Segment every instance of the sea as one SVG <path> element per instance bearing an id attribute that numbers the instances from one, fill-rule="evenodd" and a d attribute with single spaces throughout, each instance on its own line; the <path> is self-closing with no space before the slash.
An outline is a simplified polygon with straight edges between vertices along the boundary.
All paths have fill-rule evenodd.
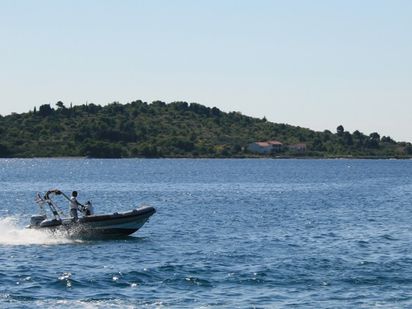
<path id="1" fill-rule="evenodd" d="M 412 160 L 385 160 L 235 159 L 0 159 L 0 308 L 412 308 Z M 34 194 L 55 188 L 70 194 L 73 189 L 79 192 L 79 202 L 91 201 L 97 213 L 110 213 L 129 210 L 146 204 L 155 207 L 157 212 L 138 232 L 128 237 L 104 240 L 82 240 L 25 229 L 32 215 L 38 212 Z M 68 202 L 57 198 L 56 203 L 67 213 Z"/>

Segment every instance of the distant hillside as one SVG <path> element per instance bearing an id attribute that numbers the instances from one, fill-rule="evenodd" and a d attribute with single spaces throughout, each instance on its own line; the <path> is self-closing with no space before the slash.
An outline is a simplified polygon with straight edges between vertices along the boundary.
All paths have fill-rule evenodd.
<path id="1" fill-rule="evenodd" d="M 329 131 L 317 132 L 304 128 L 283 124 L 272 123 L 262 119 L 252 118 L 236 112 L 225 113 L 215 107 L 211 108 L 195 103 L 175 102 L 168 104 L 158 101 L 149 104 L 141 101 L 137 101 L 126 104 L 113 103 L 103 107 L 95 104 L 67 107 L 61 102 L 57 102 L 54 108 L 49 105 L 44 105 L 27 113 L 0 116 L 0 157 L 45 157 L 82 156 L 107 158 L 114 157 L 243 157 L 262 156 L 247 150 L 248 143 L 257 141 L 276 140 L 286 144 L 306 143 L 306 151 L 299 152 L 286 148 L 268 156 L 340 157 L 344 156 L 363 157 L 410 157 L 412 153 L 412 145 L 408 143 L 397 143 L 389 137 L 382 137 L 377 133 L 366 135 L 358 131 L 349 133 L 340 125 L 335 134 Z"/>

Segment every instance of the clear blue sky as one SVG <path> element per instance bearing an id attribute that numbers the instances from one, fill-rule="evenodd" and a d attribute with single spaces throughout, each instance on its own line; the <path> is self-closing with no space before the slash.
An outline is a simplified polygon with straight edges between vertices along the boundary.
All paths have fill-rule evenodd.
<path id="1" fill-rule="evenodd" d="M 102 105 L 116 100 L 123 103 L 138 99 L 150 102 L 158 99 L 168 102 L 180 100 L 218 107 L 225 111 L 239 111 L 250 116 L 265 117 L 270 121 L 293 124 L 318 130 L 334 130 L 341 123 L 349 132 L 358 129 L 368 134 L 374 131 L 402 140 L 412 141 L 412 1 L 380 0 L 270 1 L 213 0 L 203 1 L 138 1 L 73 1 L 30 1 L 2 0 L 0 4 L 0 114 L 23 112 L 45 103 L 54 103 L 61 100 L 67 104 L 82 104 L 87 101 Z"/>

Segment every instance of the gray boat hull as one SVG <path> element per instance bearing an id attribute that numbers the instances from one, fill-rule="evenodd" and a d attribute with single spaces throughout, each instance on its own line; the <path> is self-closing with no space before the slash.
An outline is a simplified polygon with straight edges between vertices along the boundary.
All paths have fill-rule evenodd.
<path id="1" fill-rule="evenodd" d="M 98 215 L 86 216 L 81 218 L 77 221 L 74 221 L 70 218 L 59 220 L 49 220 L 45 219 L 40 222 L 33 221 L 29 228 L 67 233 L 70 237 L 79 238 L 92 238 L 109 237 L 126 236 L 132 234 L 140 229 L 156 211 L 153 207 L 148 206 L 126 212 Z"/>

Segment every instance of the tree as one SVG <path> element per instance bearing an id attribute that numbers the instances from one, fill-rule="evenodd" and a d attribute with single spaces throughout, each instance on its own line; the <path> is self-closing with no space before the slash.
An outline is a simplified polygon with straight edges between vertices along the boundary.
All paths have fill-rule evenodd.
<path id="1" fill-rule="evenodd" d="M 392 144 L 396 144 L 396 142 L 389 136 L 383 136 L 381 139 L 382 142 L 385 143 Z"/>
<path id="2" fill-rule="evenodd" d="M 378 133 L 374 132 L 370 134 L 370 139 L 378 141 L 380 140 L 380 135 Z"/>
<path id="3" fill-rule="evenodd" d="M 162 108 L 166 106 L 166 103 L 162 101 L 158 100 L 159 101 L 154 101 L 152 102 L 152 106 L 154 106 Z"/>
<path id="4" fill-rule="evenodd" d="M 183 102 L 177 101 L 179 102 L 174 102 L 170 104 L 173 107 L 177 110 L 180 111 L 184 111 L 188 109 L 189 107 L 188 103 L 187 102 Z"/>
<path id="5" fill-rule="evenodd" d="M 337 131 L 337 135 L 340 136 L 342 135 L 344 131 L 344 127 L 341 125 L 339 125 L 336 130 Z"/>
<path id="6" fill-rule="evenodd" d="M 48 115 L 52 114 L 53 110 L 50 106 L 50 104 L 43 104 L 45 105 L 41 105 L 39 109 L 39 115 L 44 116 L 42 117 L 50 116 Z"/>
<path id="7" fill-rule="evenodd" d="M 120 158 L 122 155 L 122 151 L 121 147 L 115 144 L 113 144 L 97 141 L 99 142 L 95 142 L 87 143 L 82 152 L 82 153 L 88 157 L 95 158 Z"/>
<path id="8" fill-rule="evenodd" d="M 158 156 L 157 148 L 153 146 L 144 145 L 141 149 L 140 153 L 145 157 L 154 157 Z"/>
<path id="9" fill-rule="evenodd" d="M 411 155 L 412 153 L 412 146 L 409 142 L 405 147 L 404 150 L 406 154 Z"/>
<path id="10" fill-rule="evenodd" d="M 356 130 L 353 132 L 353 136 L 354 138 L 359 140 L 362 139 L 363 135 L 360 131 Z"/>
<path id="11" fill-rule="evenodd" d="M 2 144 L 0 144 L 0 157 L 5 158 L 3 157 L 8 157 L 12 154 L 11 153 L 7 146 Z"/>
<path id="12" fill-rule="evenodd" d="M 211 110 L 211 115 L 214 116 L 220 116 L 221 112 L 222 113 L 217 107 L 213 107 Z"/>
<path id="13" fill-rule="evenodd" d="M 319 138 L 315 138 L 313 142 L 312 143 L 312 149 L 315 151 L 324 151 L 326 149 L 323 144 L 323 143 Z"/>
<path id="14" fill-rule="evenodd" d="M 345 131 L 342 136 L 345 144 L 349 146 L 353 145 L 353 141 L 352 136 L 349 132 Z"/>
<path id="15" fill-rule="evenodd" d="M 192 111 L 197 114 L 206 116 L 207 115 L 209 114 L 210 110 L 210 108 L 209 108 L 197 103 L 191 103 L 189 107 L 191 111 Z"/>
<path id="16" fill-rule="evenodd" d="M 365 142 L 366 147 L 371 148 L 375 148 L 373 149 L 379 148 L 380 135 L 378 133 L 374 132 L 369 135 L 369 139 Z"/>
<path id="17" fill-rule="evenodd" d="M 58 108 L 59 109 L 66 109 L 66 108 L 63 102 L 62 101 L 58 101 L 56 104 L 56 105 Z"/>

